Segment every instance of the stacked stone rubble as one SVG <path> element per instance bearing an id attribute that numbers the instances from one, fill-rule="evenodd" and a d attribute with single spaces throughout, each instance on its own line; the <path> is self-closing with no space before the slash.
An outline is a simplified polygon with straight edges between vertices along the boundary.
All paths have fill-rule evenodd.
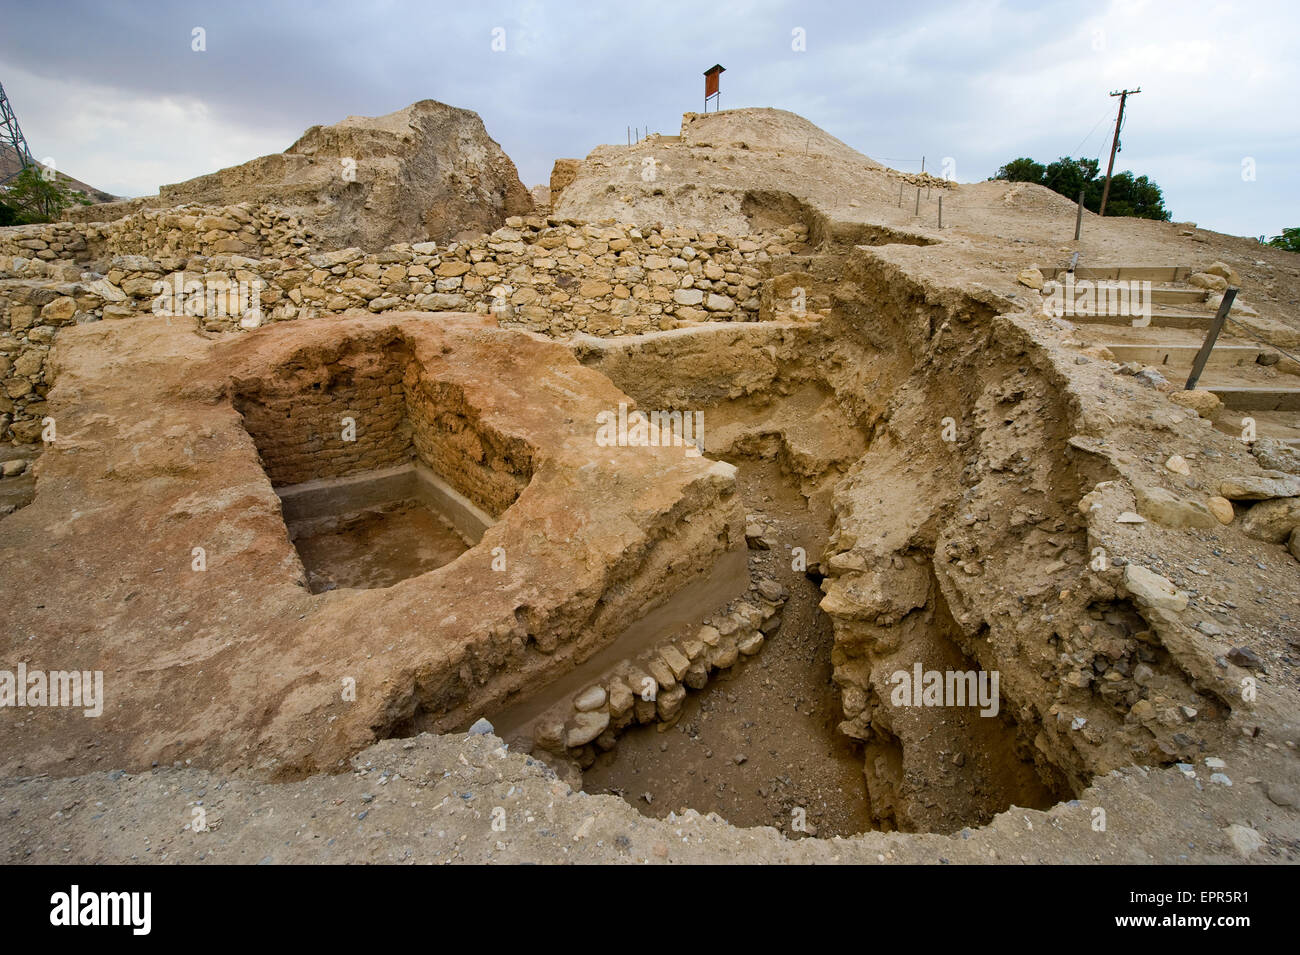
<path id="1" fill-rule="evenodd" d="M 688 690 L 702 690 L 712 676 L 759 652 L 767 637 L 779 630 L 787 591 L 773 580 L 762 579 L 751 597 L 735 602 L 729 610 L 705 621 L 694 635 L 664 644 L 618 665 L 599 680 L 544 713 L 533 724 L 533 747 L 576 761 L 585 769 L 594 762 L 597 752 L 612 749 L 619 734 L 632 725 L 658 722 L 670 727 L 681 714 Z"/>

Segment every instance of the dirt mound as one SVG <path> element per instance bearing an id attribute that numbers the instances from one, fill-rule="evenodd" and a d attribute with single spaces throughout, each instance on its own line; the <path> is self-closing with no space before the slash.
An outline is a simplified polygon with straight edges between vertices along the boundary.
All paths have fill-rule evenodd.
<path id="1" fill-rule="evenodd" d="M 314 126 L 282 154 L 274 154 L 177 184 L 162 186 L 156 205 L 170 207 L 190 203 L 221 205 L 255 202 L 297 211 L 310 217 L 312 229 L 334 247 L 378 248 L 397 241 L 444 241 L 464 232 L 485 232 L 500 227 L 507 216 L 531 212 L 532 201 L 511 160 L 487 133 L 477 113 L 424 99 L 404 109 L 379 117 L 350 117 L 332 126 Z"/>
<path id="2" fill-rule="evenodd" d="M 874 168 L 883 168 L 880 164 L 852 148 L 803 117 L 785 110 L 766 108 L 748 108 L 708 113 L 687 113 L 682 117 L 681 140 L 686 145 L 703 148 L 728 146 L 742 149 L 777 153 L 788 152 Z"/>
<path id="3" fill-rule="evenodd" d="M 588 220 L 659 221 L 667 226 L 725 232 L 749 232 L 755 227 L 755 213 L 775 197 L 778 208 L 762 219 L 770 224 L 774 215 L 787 225 L 837 210 L 842 218 L 864 195 L 882 199 L 892 193 L 894 173 L 799 116 L 783 110 L 756 108 L 706 114 L 684 113 L 680 136 L 652 136 L 632 146 L 599 146 L 573 169 L 570 159 L 561 171 L 563 195 L 551 183 L 555 215 Z"/>

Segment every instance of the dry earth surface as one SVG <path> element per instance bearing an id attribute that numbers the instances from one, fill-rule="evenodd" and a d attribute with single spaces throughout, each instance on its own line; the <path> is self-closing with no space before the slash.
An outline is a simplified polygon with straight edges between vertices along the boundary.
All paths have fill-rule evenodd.
<path id="1" fill-rule="evenodd" d="M 1300 344 L 1300 269 L 1294 255 L 1190 225 L 1084 216 L 1082 241 L 1073 242 L 1074 204 L 1040 187 L 998 182 L 964 184 L 895 172 L 780 109 L 685 115 L 681 132 L 558 162 L 540 210 L 474 114 L 426 101 L 385 117 L 314 128 L 287 152 L 172 187 L 99 216 L 180 205 L 253 203 L 309 220 L 315 255 L 278 250 L 277 269 L 341 297 L 343 315 L 283 313 L 252 331 L 180 315 L 92 313 L 57 268 L 84 269 L 105 296 L 143 263 L 97 260 L 74 228 L 24 239 L 4 267 L 6 393 L 57 423 L 57 439 L 8 451 L 0 487 L 0 639 L 5 663 L 104 671 L 104 716 L 50 708 L 6 709 L 0 783 L 0 858 L 10 862 L 1294 862 L 1300 853 L 1300 455 L 1300 366 L 1282 353 Z M 1116 316 L 1044 312 L 1075 253 L 1081 269 L 1148 269 L 1164 296 L 1149 328 Z M 999 675 L 998 710 L 899 704 L 893 678 L 914 668 Z M 602 444 L 595 423 L 616 408 L 700 412 L 699 447 Z M 1229 280 L 1242 298 L 1199 391 L 1180 393 L 1190 358 Z M 580 305 L 601 317 L 581 332 L 528 322 L 540 288 L 559 311 Z M 470 316 L 446 302 L 471 274 L 497 286 Z M 345 309 L 360 249 L 369 250 L 367 306 Z M 209 216 L 200 265 L 227 240 L 223 216 Z M 333 167 L 355 153 L 367 158 L 357 182 L 338 180 Z M 492 231 L 461 261 L 451 239 Z"/>

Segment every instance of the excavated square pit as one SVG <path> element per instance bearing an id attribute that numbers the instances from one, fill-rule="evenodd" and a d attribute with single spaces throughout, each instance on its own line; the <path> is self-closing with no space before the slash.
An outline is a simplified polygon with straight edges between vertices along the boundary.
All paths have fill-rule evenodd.
<path id="1" fill-rule="evenodd" d="M 450 563 L 481 540 L 483 534 L 494 522 L 492 517 L 422 464 L 410 464 L 333 479 L 320 479 L 277 489 L 289 534 L 307 573 L 309 588 L 314 594 L 339 588 L 383 588 Z"/>
<path id="2" fill-rule="evenodd" d="M 280 501 L 285 525 L 305 572 L 308 587 L 314 594 L 336 589 L 384 588 L 447 565 L 476 545 L 527 483 L 531 468 L 476 428 L 458 390 L 425 375 L 405 344 L 394 342 L 381 349 L 348 349 L 309 367 L 305 363 L 281 369 L 283 378 L 242 383 L 234 400 Z M 456 475 L 459 487 L 443 476 L 441 469 Z"/>

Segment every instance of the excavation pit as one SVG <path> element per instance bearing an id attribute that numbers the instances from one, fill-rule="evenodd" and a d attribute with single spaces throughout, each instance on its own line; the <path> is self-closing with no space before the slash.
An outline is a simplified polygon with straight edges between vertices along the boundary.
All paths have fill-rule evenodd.
<path id="1" fill-rule="evenodd" d="M 287 528 L 305 568 L 313 594 L 339 588 L 382 588 L 448 564 L 477 544 L 496 520 L 423 465 L 410 464 L 378 471 L 278 488 Z"/>
<path id="2" fill-rule="evenodd" d="M 857 330 L 856 322 L 877 320 L 858 302 L 853 310 L 835 311 L 821 324 L 767 322 L 743 327 L 680 330 L 601 340 L 578 338 L 575 351 L 645 406 L 703 409 L 706 454 L 737 466 L 752 569 L 781 581 L 791 593 L 783 622 L 756 657 L 710 681 L 668 725 L 634 727 L 601 753 L 578 753 L 588 791 L 620 794 L 644 814 L 659 817 L 686 809 L 717 813 L 737 825 L 775 825 L 788 835 L 846 836 L 869 829 L 948 832 L 984 824 L 1011 806 L 1045 809 L 1086 789 L 1093 773 L 1072 748 L 1093 716 L 1071 723 L 1052 713 L 1049 725 L 1014 695 L 1013 662 L 991 658 L 980 624 L 955 617 L 947 601 L 950 552 L 936 526 L 919 525 L 877 550 L 882 525 L 931 505 L 927 494 L 950 494 L 962 478 L 948 475 L 931 491 L 914 471 L 916 444 L 894 442 L 878 428 L 889 389 L 909 377 L 913 359 L 905 349 L 888 350 L 889 337 Z M 986 712 L 957 703 L 896 703 L 892 676 L 920 668 L 961 675 L 1006 670 Z M 1029 401 L 1053 401 L 1051 389 L 1018 366 L 989 365 L 986 399 L 1038 421 L 1056 419 Z M 841 495 L 859 467 L 875 458 L 882 466 L 861 516 L 845 513 Z M 1060 500 L 1035 494 L 1035 505 L 1068 517 L 1082 492 L 1064 472 L 1043 482 Z M 988 433 L 1041 446 L 1049 438 L 1019 434 L 1016 420 L 1000 409 Z M 1049 523 L 1057 549 L 1075 529 L 1054 517 Z M 1053 752 L 1046 744 L 1060 725 L 1071 735 Z M 845 519 L 850 516 L 866 527 L 849 535 Z M 795 547 L 806 564 L 807 574 L 795 568 Z M 959 511 L 956 528 L 970 526 Z M 1035 530 L 1030 544 L 1049 535 Z"/>
<path id="3" fill-rule="evenodd" d="M 94 574 L 106 587 L 63 586 L 66 599 L 26 629 L 66 628 L 70 618 L 94 622 L 84 633 L 115 677 L 115 693 L 96 727 L 97 753 L 127 768 L 190 758 L 197 765 L 250 767 L 276 780 L 345 769 L 348 758 L 376 741 L 413 732 L 461 731 L 485 713 L 517 705 L 606 648 L 627 630 L 744 550 L 744 525 L 732 468 L 675 447 L 609 447 L 598 442 L 599 417 L 630 402 L 605 376 L 581 366 L 566 346 L 476 316 L 391 314 L 264 327 L 243 335 L 203 336 L 195 323 L 146 317 L 72 327 L 60 341 L 61 376 L 49 399 L 64 439 L 43 456 L 42 492 L 12 527 L 50 541 L 70 513 L 79 521 L 76 567 L 63 566 L 55 552 L 45 576 Z M 40 713 L 14 730 L 17 737 L 79 739 L 83 727 Z M 148 528 L 152 549 L 122 547 L 122 528 Z"/>

